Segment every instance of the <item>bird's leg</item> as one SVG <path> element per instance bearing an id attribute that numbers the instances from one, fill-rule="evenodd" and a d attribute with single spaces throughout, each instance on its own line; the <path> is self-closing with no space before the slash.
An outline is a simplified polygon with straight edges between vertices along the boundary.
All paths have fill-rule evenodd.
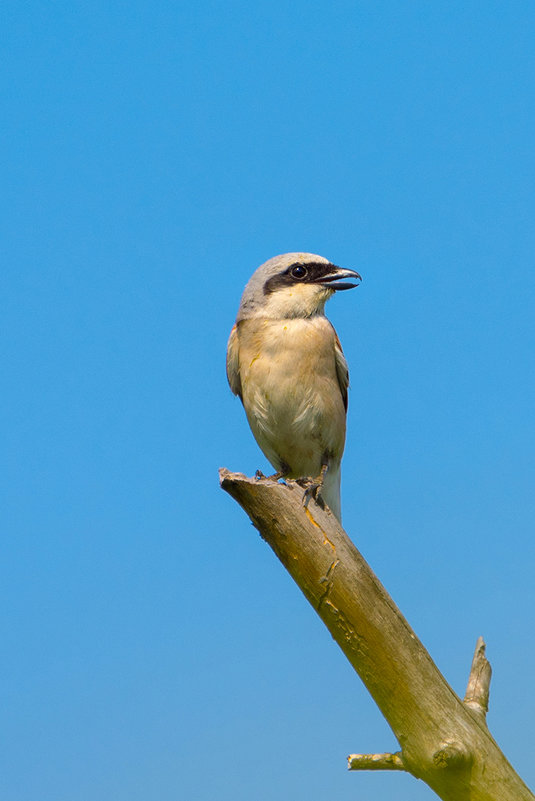
<path id="1" fill-rule="evenodd" d="M 316 479 L 306 478 L 297 479 L 297 483 L 301 486 L 305 488 L 303 499 L 303 505 L 306 509 L 312 497 L 323 509 L 323 499 L 321 499 L 321 491 L 326 473 L 328 469 L 328 464 L 324 463 L 321 468 L 320 474 Z"/>

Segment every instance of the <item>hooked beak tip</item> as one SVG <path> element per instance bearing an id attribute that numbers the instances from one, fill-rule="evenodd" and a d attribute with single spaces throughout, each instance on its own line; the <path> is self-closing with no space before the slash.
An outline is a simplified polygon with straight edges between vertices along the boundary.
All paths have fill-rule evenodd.
<path id="1" fill-rule="evenodd" d="M 337 268 L 331 275 L 324 278 L 322 282 L 325 287 L 332 289 L 336 291 L 345 290 L 358 287 L 363 278 L 361 276 L 357 271 L 343 268 Z"/>

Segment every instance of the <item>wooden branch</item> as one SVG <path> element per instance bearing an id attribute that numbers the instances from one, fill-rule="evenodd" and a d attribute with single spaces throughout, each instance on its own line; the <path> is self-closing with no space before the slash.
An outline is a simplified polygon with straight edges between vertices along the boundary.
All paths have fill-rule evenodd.
<path id="1" fill-rule="evenodd" d="M 348 756 L 348 766 L 349 770 L 398 770 L 405 771 L 406 769 L 400 752 L 395 753 L 367 754 L 352 754 Z"/>
<path id="2" fill-rule="evenodd" d="M 480 636 L 477 642 L 472 664 L 467 688 L 464 700 L 465 705 L 474 711 L 485 723 L 489 705 L 489 693 L 492 670 L 485 654 L 486 647 L 483 638 Z"/>
<path id="3" fill-rule="evenodd" d="M 353 755 L 352 769 L 404 769 L 424 781 L 445 801 L 535 801 L 535 797 L 515 772 L 489 733 L 481 713 L 488 697 L 487 669 L 483 668 L 484 646 L 478 644 L 465 704 L 451 689 L 396 606 L 332 513 L 313 502 L 304 509 L 302 488 L 290 481 L 283 485 L 269 479 L 254 479 L 222 469 L 220 473 L 221 485 L 242 507 L 316 610 L 371 694 L 395 734 L 401 749 L 397 755 Z"/>

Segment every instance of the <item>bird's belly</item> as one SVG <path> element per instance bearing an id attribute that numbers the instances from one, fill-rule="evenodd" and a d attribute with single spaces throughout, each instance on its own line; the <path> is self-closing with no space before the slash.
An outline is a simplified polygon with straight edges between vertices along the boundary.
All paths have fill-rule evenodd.
<path id="1" fill-rule="evenodd" d="M 293 477 L 318 475 L 324 461 L 341 460 L 345 437 L 345 411 L 337 378 L 332 348 L 319 347 L 312 341 L 307 349 L 302 342 L 297 346 L 280 347 L 253 357 L 242 369 L 243 402 L 253 434 L 267 457 L 276 468 L 287 471 Z"/>

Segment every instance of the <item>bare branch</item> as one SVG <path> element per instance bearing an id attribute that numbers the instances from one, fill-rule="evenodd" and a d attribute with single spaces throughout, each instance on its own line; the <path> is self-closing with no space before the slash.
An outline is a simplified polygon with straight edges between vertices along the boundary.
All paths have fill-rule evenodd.
<path id="1" fill-rule="evenodd" d="M 447 683 L 395 604 L 333 515 L 313 502 L 303 508 L 303 490 L 293 482 L 281 484 L 269 479 L 257 480 L 221 469 L 221 486 L 238 501 L 317 612 L 375 700 L 400 744 L 402 762 L 405 769 L 428 784 L 443 801 L 535 801 L 535 797 L 515 772 L 491 736 L 480 715 L 474 715 L 472 706 L 462 702 Z M 479 688 L 468 700 L 483 707 L 485 679 L 474 683 Z M 473 675 L 487 675 L 476 668 Z"/>
<path id="2" fill-rule="evenodd" d="M 485 721 L 489 706 L 489 693 L 492 670 L 485 653 L 486 647 L 483 637 L 479 637 L 476 646 L 464 701 L 465 705 L 475 712 Z"/>
<path id="3" fill-rule="evenodd" d="M 402 759 L 401 752 L 394 753 L 366 754 L 352 754 L 348 756 L 348 770 L 392 770 L 405 771 L 406 769 Z"/>

